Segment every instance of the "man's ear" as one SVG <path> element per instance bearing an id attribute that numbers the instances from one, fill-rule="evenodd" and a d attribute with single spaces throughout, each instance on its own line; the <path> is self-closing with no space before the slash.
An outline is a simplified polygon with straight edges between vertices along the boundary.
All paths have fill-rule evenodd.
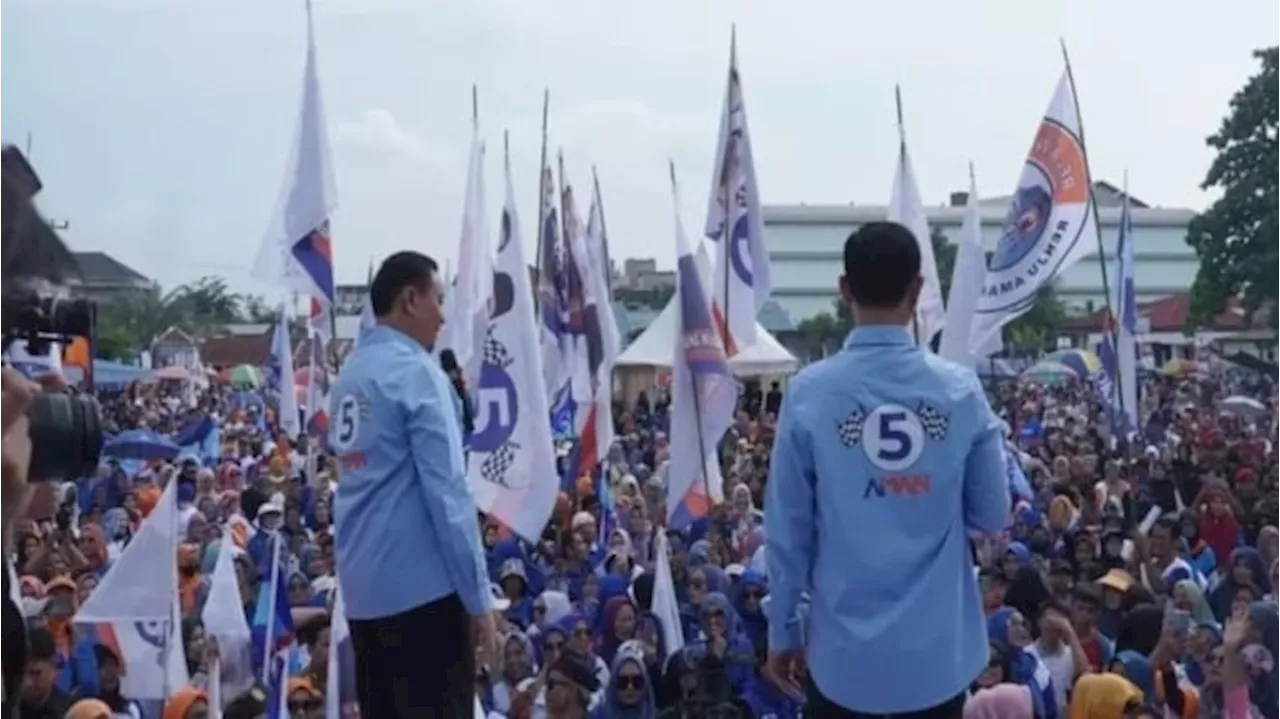
<path id="1" fill-rule="evenodd" d="M 838 290 L 842 301 L 846 304 L 852 304 L 852 295 L 851 290 L 847 276 L 842 274 L 838 280 Z"/>

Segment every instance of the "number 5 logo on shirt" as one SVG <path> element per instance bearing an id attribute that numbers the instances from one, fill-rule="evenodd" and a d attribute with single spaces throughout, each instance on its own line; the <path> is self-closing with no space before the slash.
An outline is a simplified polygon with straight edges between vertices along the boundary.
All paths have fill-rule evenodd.
<path id="1" fill-rule="evenodd" d="M 869 413 L 863 427 L 862 444 L 865 454 L 871 463 L 882 470 L 893 472 L 902 471 L 912 466 L 919 459 L 924 447 L 925 433 L 920 419 L 916 413 L 902 405 L 890 403 L 878 406 Z"/>
<path id="2" fill-rule="evenodd" d="M 352 447 L 359 432 L 360 417 L 361 413 L 358 398 L 354 394 L 343 395 L 337 406 L 333 424 L 331 444 L 334 450 L 341 453 L 349 451 Z"/>

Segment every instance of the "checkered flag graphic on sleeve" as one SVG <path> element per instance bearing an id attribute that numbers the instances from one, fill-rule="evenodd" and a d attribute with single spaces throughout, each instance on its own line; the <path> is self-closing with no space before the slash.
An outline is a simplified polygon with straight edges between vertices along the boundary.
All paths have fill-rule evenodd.
<path id="1" fill-rule="evenodd" d="M 857 446 L 861 440 L 863 428 L 866 418 L 866 412 L 861 406 L 851 411 L 848 416 L 837 425 L 838 434 L 841 444 L 851 448 Z"/>
<path id="2" fill-rule="evenodd" d="M 922 402 L 917 413 L 920 419 L 925 435 L 935 441 L 942 441 L 946 439 L 949 429 L 949 419 L 935 408 Z"/>

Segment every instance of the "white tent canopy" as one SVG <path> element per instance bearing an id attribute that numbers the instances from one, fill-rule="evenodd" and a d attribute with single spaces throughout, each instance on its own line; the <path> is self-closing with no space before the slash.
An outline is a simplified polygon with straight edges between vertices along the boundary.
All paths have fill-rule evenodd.
<path id="1" fill-rule="evenodd" d="M 636 367 L 640 366 L 670 368 L 674 358 L 678 318 L 678 297 L 673 297 L 659 315 L 634 342 L 629 345 L 616 360 L 616 367 Z M 728 361 L 730 368 L 737 377 L 782 375 L 794 372 L 798 364 L 797 359 L 757 322 L 756 329 L 756 341 Z M 709 283 L 711 264 L 705 242 L 699 246 L 697 261 L 706 287 Z"/>

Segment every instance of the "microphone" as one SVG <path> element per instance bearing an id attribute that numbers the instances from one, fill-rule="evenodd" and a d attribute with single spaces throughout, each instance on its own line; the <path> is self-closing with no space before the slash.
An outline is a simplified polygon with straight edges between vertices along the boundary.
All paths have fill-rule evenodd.
<path id="1" fill-rule="evenodd" d="M 448 374 L 459 372 L 460 368 L 453 350 L 446 348 L 441 351 L 439 357 L 441 368 Z"/>

